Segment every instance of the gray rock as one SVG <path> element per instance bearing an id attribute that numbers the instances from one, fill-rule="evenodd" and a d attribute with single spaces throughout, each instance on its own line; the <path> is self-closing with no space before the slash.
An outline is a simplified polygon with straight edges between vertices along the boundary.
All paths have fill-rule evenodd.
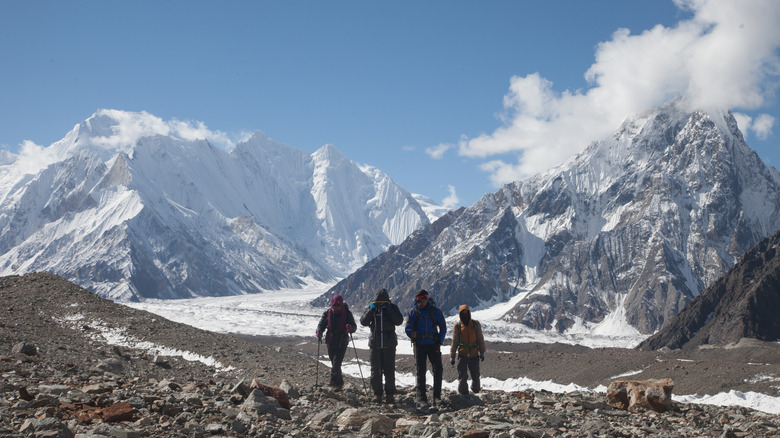
<path id="1" fill-rule="evenodd" d="M 34 356 L 38 354 L 38 349 L 36 345 L 25 342 L 21 342 L 16 344 L 12 348 L 12 353 L 19 354 L 23 354 L 29 356 Z"/>

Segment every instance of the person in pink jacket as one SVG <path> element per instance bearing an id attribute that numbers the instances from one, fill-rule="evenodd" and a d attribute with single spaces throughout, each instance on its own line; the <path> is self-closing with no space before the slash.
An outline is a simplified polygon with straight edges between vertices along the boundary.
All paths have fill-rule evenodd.
<path id="1" fill-rule="evenodd" d="M 331 372 L 329 385 L 339 392 L 343 386 L 343 377 L 341 368 L 343 360 L 349 345 L 349 335 L 356 330 L 356 326 L 353 314 L 349 309 L 347 304 L 343 302 L 342 296 L 337 294 L 332 299 L 332 304 L 330 308 L 324 312 L 318 325 L 316 333 L 317 337 L 320 343 L 324 334 L 326 340 L 328 356 L 331 362 Z"/>

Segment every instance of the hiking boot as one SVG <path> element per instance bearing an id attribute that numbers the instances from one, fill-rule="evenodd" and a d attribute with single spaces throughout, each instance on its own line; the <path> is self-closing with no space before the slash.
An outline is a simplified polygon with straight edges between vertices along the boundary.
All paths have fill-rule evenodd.
<path id="1" fill-rule="evenodd" d="M 392 394 L 388 394 L 386 397 L 385 402 L 388 404 L 395 404 L 395 400 L 393 395 Z"/>
<path id="2" fill-rule="evenodd" d="M 380 395 L 375 395 L 373 398 L 373 402 L 379 404 L 383 403 L 382 402 L 382 396 Z"/>
<path id="3" fill-rule="evenodd" d="M 433 401 L 432 407 L 436 408 L 437 407 L 441 406 L 441 402 L 442 402 L 440 398 L 434 398 Z"/>

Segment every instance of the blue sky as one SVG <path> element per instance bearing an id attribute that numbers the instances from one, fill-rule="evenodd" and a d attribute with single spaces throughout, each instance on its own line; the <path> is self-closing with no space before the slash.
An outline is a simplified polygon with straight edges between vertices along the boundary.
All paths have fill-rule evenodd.
<path id="1" fill-rule="evenodd" d="M 779 74 L 780 2 L 759 0 L 557 1 L 131 1 L 32 1 L 0 1 L 0 147 L 16 152 L 22 143 L 47 147 L 100 108 L 147 112 L 162 119 L 205 125 L 209 138 L 224 147 L 258 129 L 277 141 L 310 152 L 331 143 L 352 160 L 376 166 L 408 190 L 452 205 L 469 205 L 506 182 L 548 169 L 616 129 L 625 117 L 681 95 L 700 105 L 732 107 L 750 144 L 768 164 L 780 168 L 779 109 L 776 94 Z"/>

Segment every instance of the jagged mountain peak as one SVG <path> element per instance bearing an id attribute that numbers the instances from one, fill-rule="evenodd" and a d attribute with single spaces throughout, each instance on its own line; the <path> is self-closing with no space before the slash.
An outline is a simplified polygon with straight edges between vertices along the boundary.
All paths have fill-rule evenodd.
<path id="1" fill-rule="evenodd" d="M 356 290 L 339 290 L 348 301 L 352 292 L 359 299 L 383 286 L 395 297 L 408 297 L 414 289 L 426 288 L 445 312 L 465 303 L 477 310 L 512 298 L 518 303 L 503 318 L 537 329 L 579 333 L 609 330 L 608 323 L 619 329 L 649 334 L 660 328 L 698 294 L 730 268 L 738 257 L 762 238 L 780 228 L 780 181 L 776 169 L 766 166 L 745 143 L 730 112 L 689 110 L 681 103 L 673 103 L 627 119 L 611 136 L 593 143 L 559 167 L 502 187 L 498 192 L 486 195 L 437 233 L 414 233 L 405 244 L 418 249 L 414 257 L 383 258 L 389 266 L 372 266 L 369 272 L 358 271 L 343 281 Z M 393 272 L 393 278 L 379 278 L 379 273 Z"/>
<path id="2" fill-rule="evenodd" d="M 7 275 L 36 271 L 55 272 L 103 296 L 120 299 L 150 297 L 169 298 L 250 293 L 268 289 L 293 288 L 312 281 L 325 282 L 341 277 L 405 237 L 429 219 L 407 192 L 387 178 L 377 179 L 378 172 L 365 172 L 330 145 L 312 155 L 270 139 L 259 131 L 229 152 L 204 139 L 193 139 L 178 121 L 168 122 L 150 114 L 101 109 L 45 150 L 52 164 L 26 174 L 0 170 L 0 272 Z M 314 157 L 329 157 L 318 162 Z"/>
<path id="3" fill-rule="evenodd" d="M 312 154 L 314 160 L 328 167 L 336 167 L 343 164 L 347 161 L 346 157 L 332 144 L 325 144 Z"/>

